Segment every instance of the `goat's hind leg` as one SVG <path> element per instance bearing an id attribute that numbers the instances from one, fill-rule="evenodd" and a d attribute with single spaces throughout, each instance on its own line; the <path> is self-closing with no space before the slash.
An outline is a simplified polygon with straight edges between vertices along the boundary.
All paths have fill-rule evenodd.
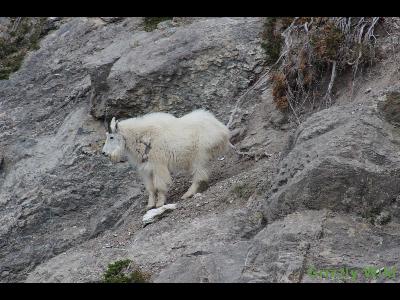
<path id="1" fill-rule="evenodd" d="M 148 203 L 148 204 L 146 208 L 147 210 L 151 209 L 155 207 L 156 194 L 156 190 L 153 183 L 153 176 L 152 172 L 145 172 L 147 173 L 142 173 L 142 177 L 144 182 L 145 187 L 149 194 Z"/>
<path id="2" fill-rule="evenodd" d="M 189 198 L 195 194 L 196 194 L 202 182 L 207 182 L 208 180 L 208 172 L 206 167 L 202 165 L 198 165 L 194 168 L 193 173 L 193 181 L 187 192 L 181 197 L 181 199 L 185 199 Z"/>
<path id="3" fill-rule="evenodd" d="M 158 198 L 156 205 L 157 208 L 162 206 L 165 204 L 167 191 L 168 191 L 168 187 L 172 180 L 170 173 L 167 167 L 168 166 L 156 166 L 158 167 L 154 170 L 153 183 L 156 190 L 157 190 Z"/>

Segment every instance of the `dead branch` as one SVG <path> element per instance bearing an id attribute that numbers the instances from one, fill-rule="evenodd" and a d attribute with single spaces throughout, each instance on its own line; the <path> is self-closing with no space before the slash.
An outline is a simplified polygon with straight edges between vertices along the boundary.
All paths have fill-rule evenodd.
<path id="1" fill-rule="evenodd" d="M 17 17 L 15 20 L 11 29 L 11 32 L 14 32 L 18 27 L 22 17 Z"/>
<path id="2" fill-rule="evenodd" d="M 324 97 L 327 102 L 329 102 L 329 106 L 330 105 L 332 100 L 331 95 L 332 89 L 336 75 L 336 66 L 337 62 L 335 61 L 333 61 L 332 66 L 331 76 L 330 80 L 325 97 Z"/>
<path id="3" fill-rule="evenodd" d="M 374 17 L 369 28 L 368 29 L 366 35 L 365 33 L 364 42 L 366 43 L 370 41 L 371 37 L 373 37 L 375 42 L 376 38 L 374 34 L 373 35 L 374 28 L 376 24 L 379 20 L 381 18 L 377 17 Z"/>

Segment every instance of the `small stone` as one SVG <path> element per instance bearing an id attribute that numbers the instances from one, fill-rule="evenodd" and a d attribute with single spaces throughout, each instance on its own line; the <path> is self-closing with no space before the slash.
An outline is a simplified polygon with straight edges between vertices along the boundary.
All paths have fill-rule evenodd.
<path id="1" fill-rule="evenodd" d="M 143 216 L 142 221 L 144 225 L 147 225 L 154 222 L 156 219 L 167 211 L 173 210 L 176 209 L 177 204 L 168 204 L 161 207 L 155 209 L 151 209 Z"/>
<path id="2" fill-rule="evenodd" d="M 9 275 L 10 273 L 7 271 L 3 271 L 1 274 L 2 277 L 5 277 Z"/>

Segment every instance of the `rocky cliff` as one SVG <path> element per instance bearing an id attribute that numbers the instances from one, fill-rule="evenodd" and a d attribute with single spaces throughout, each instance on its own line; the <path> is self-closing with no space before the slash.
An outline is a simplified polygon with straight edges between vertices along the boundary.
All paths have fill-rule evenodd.
<path id="1" fill-rule="evenodd" d="M 338 85 L 333 106 L 306 114 L 299 125 L 275 108 L 267 73 L 269 69 L 260 41 L 265 18 L 176 18 L 162 22 L 153 30 L 147 30 L 142 18 L 63 18 L 50 20 L 36 50 L 30 48 L 18 70 L 0 83 L 0 282 L 95 282 L 100 280 L 108 264 L 119 259 L 130 258 L 148 272 L 153 282 L 303 282 L 324 280 L 306 273 L 312 265 L 317 269 L 337 269 L 344 267 L 361 271 L 368 266 L 397 267 L 400 248 L 400 159 L 399 69 L 394 62 L 398 55 L 397 48 L 382 47 L 382 60 L 360 78 L 355 92 L 351 97 L 345 77 Z M 114 116 L 120 118 L 133 117 L 153 111 L 167 111 L 179 116 L 196 108 L 207 108 L 226 124 L 241 95 L 240 108 L 235 116 L 232 128 L 239 132 L 234 141 L 239 149 L 253 153 L 255 157 L 239 156 L 232 151 L 213 163 L 211 180 L 207 189 L 189 200 L 179 200 L 190 183 L 185 175 L 177 175 L 168 196 L 167 203 L 177 203 L 177 208 L 158 221 L 144 227 L 141 223 L 148 197 L 135 169 L 126 162 L 113 164 L 100 153 L 105 137 L 104 121 Z M 400 281 L 399 278 L 378 277 L 374 281 Z M 361 276 L 357 281 L 372 281 Z"/>

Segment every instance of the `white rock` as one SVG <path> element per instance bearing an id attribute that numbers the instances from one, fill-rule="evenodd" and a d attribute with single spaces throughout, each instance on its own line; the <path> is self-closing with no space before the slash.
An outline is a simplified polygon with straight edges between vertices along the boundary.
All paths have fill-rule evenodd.
<path id="1" fill-rule="evenodd" d="M 145 215 L 143 216 L 142 221 L 144 225 L 149 224 L 155 221 L 157 216 L 159 216 L 168 211 L 176 209 L 177 204 L 168 204 L 161 207 L 147 211 Z"/>

